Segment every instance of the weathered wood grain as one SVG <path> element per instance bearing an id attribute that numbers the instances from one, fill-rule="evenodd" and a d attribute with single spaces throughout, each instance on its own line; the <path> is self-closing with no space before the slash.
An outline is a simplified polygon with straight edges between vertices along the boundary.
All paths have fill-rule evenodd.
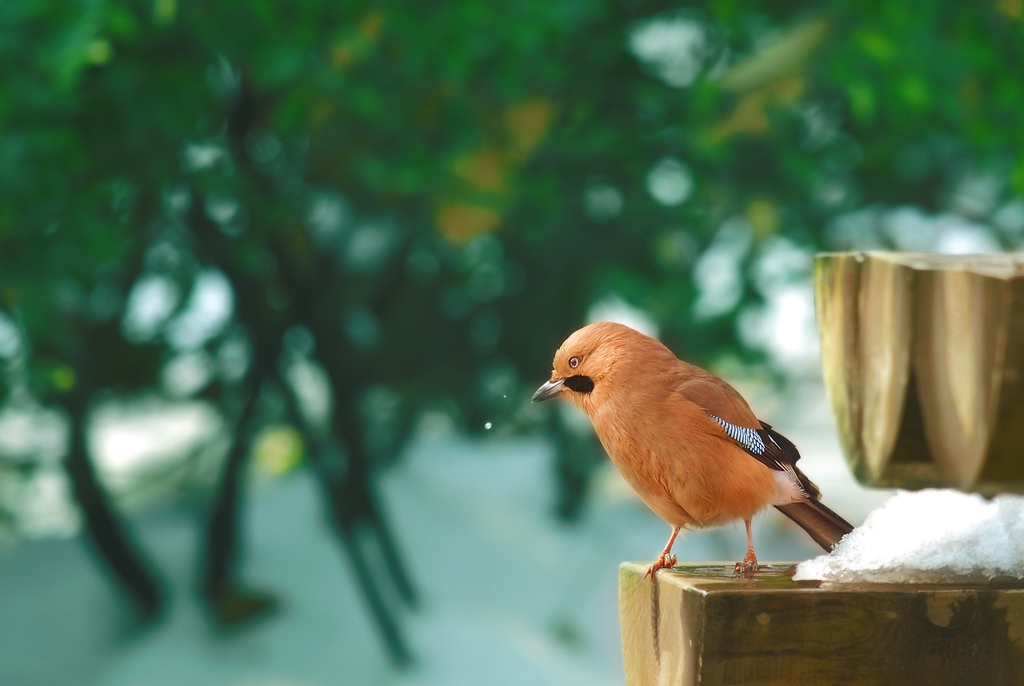
<path id="1" fill-rule="evenodd" d="M 681 686 L 835 684 L 858 686 L 911 686 L 1018 685 L 1024 682 L 1024 583 L 1001 583 L 966 585 L 827 584 L 793 581 L 791 566 L 773 566 L 748 578 L 733 575 L 732 565 L 689 565 L 659 572 L 656 583 L 643 579 L 647 564 L 625 563 L 620 568 L 620 614 L 627 686 Z"/>
<path id="2" fill-rule="evenodd" d="M 815 277 L 816 307 L 822 346 L 824 378 L 845 454 L 855 476 L 866 485 L 907 487 L 948 486 L 981 493 L 1024 492 L 1024 312 L 1024 255 L 954 256 L 908 253 L 825 253 L 817 256 Z"/>

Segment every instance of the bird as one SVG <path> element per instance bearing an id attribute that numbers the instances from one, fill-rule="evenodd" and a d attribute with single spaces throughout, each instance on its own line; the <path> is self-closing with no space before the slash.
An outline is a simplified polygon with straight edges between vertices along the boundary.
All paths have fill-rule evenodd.
<path id="1" fill-rule="evenodd" d="M 734 565 L 734 573 L 749 574 L 759 570 L 751 532 L 751 519 L 771 505 L 802 528 L 827 553 L 854 527 L 820 501 L 820 491 L 797 466 L 800 455 L 794 444 L 757 417 L 740 393 L 718 376 L 681 360 L 658 340 L 622 324 L 599 321 L 573 332 L 555 352 L 551 376 L 533 395 L 534 403 L 561 397 L 587 414 L 603 447 L 618 470 L 648 507 L 673 528 L 665 548 L 646 572 L 653 582 L 657 570 L 674 567 L 677 560 L 671 551 L 679 531 L 717 526 L 740 520 L 745 524 L 748 546 L 746 556 Z"/>

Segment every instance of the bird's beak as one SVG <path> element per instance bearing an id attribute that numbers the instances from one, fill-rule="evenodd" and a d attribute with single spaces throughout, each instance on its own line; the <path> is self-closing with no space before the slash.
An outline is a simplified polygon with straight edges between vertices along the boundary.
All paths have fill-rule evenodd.
<path id="1" fill-rule="evenodd" d="M 535 393 L 532 398 L 532 402 L 540 402 L 548 400 L 557 396 L 563 388 L 564 380 L 558 380 L 556 381 L 549 381 L 543 384 Z"/>

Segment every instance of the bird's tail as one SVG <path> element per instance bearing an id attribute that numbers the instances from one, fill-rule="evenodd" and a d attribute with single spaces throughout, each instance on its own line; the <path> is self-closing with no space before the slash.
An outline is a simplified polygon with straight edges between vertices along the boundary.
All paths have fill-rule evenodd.
<path id="1" fill-rule="evenodd" d="M 812 499 L 804 499 L 789 504 L 774 506 L 781 512 L 808 533 L 813 540 L 827 552 L 831 551 L 844 535 L 851 532 L 854 527 L 837 514 L 820 502 Z"/>

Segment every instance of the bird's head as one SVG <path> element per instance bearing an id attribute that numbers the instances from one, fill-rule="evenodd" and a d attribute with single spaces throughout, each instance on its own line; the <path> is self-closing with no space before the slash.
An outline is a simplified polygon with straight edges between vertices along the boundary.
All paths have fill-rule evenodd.
<path id="1" fill-rule="evenodd" d="M 541 386 L 533 396 L 534 403 L 560 396 L 588 412 L 612 390 L 630 386 L 638 377 L 647 362 L 654 362 L 666 355 L 674 361 L 674 356 L 658 341 L 622 324 L 607 322 L 600 322 L 583 327 L 569 336 L 555 353 L 550 380 Z"/>

